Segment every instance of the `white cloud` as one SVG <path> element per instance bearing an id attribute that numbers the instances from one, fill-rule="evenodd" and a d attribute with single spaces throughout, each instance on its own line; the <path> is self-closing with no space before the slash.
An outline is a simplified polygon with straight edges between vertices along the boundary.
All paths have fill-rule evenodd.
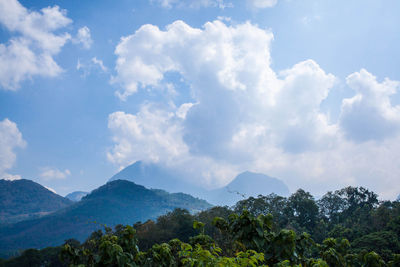
<path id="1" fill-rule="evenodd" d="M 173 113 L 155 108 L 151 106 L 144 105 L 139 113 L 135 115 L 129 114 L 122 112 L 116 112 L 109 115 L 108 126 L 114 135 L 113 139 L 116 144 L 113 149 L 108 155 L 109 160 L 120 165 L 126 165 L 138 160 L 148 160 L 155 161 L 164 160 L 167 158 L 177 158 L 187 152 L 187 147 L 184 143 L 181 136 L 181 127 L 178 120 L 181 119 Z"/>
<path id="2" fill-rule="evenodd" d="M 150 0 L 151 3 L 155 3 L 165 8 L 180 7 L 198 8 L 205 7 L 216 7 L 222 9 L 234 6 L 231 2 L 227 2 L 223 0 Z"/>
<path id="3" fill-rule="evenodd" d="M 397 134 L 400 127 L 400 106 L 392 106 L 390 97 L 396 93 L 400 83 L 396 81 L 392 81 L 387 78 L 381 83 L 377 82 L 376 77 L 363 69 L 359 72 L 353 73 L 347 77 L 347 83 L 349 87 L 356 91 L 356 95 L 351 98 L 343 100 L 340 120 L 340 124 L 347 137 L 357 142 L 361 142 L 371 140 L 381 140 L 393 135 Z"/>
<path id="4" fill-rule="evenodd" d="M 45 168 L 42 168 L 41 173 L 38 175 L 44 180 L 56 180 L 65 179 L 66 177 L 71 175 L 71 174 L 70 170 L 66 169 L 63 171 L 60 170 L 56 168 L 47 167 L 43 167 Z"/>
<path id="5" fill-rule="evenodd" d="M 264 8 L 269 8 L 273 7 L 277 4 L 278 0 L 247 0 L 247 3 L 250 7 L 255 8 L 263 9 Z"/>
<path id="6" fill-rule="evenodd" d="M 97 65 L 103 72 L 107 72 L 108 71 L 107 67 L 105 67 L 102 60 L 98 59 L 95 57 L 94 56 L 91 60 L 93 64 Z"/>
<path id="7" fill-rule="evenodd" d="M 19 180 L 23 178 L 19 175 L 14 175 L 6 173 L 1 175 L 3 175 L 3 178 L 0 179 L 2 179 L 10 181 Z"/>
<path id="8" fill-rule="evenodd" d="M 18 128 L 16 124 L 8 119 L 4 119 L 3 121 L 0 121 L 0 179 L 16 180 L 22 178 L 18 175 L 14 175 L 6 173 L 7 170 L 12 168 L 16 160 L 16 155 L 15 148 L 23 148 L 27 145 L 23 138 L 21 133 Z"/>
<path id="9" fill-rule="evenodd" d="M 37 12 L 28 10 L 24 7 L 16 0 L 0 0 L 0 23 L 13 34 L 7 43 L 0 44 L 0 86 L 7 90 L 16 90 L 24 80 L 30 79 L 34 76 L 41 76 L 52 77 L 56 76 L 62 72 L 61 67 L 55 62 L 54 57 L 71 37 L 68 33 L 54 33 L 68 25 L 72 22 L 66 15 L 65 10 L 61 10 L 58 6 L 44 8 Z"/>
<path id="10" fill-rule="evenodd" d="M 78 32 L 76 36 L 73 40 L 74 43 L 81 43 L 84 48 L 89 50 L 93 42 L 91 38 L 90 30 L 86 25 L 78 30 Z"/>
<path id="11" fill-rule="evenodd" d="M 108 68 L 104 65 L 103 61 L 99 59 L 96 58 L 98 57 L 94 57 L 90 60 L 83 61 L 83 62 L 79 59 L 78 59 L 76 67 L 76 70 L 81 72 L 83 77 L 85 77 L 96 71 L 98 72 L 99 70 L 104 73 L 108 72 Z"/>
<path id="12" fill-rule="evenodd" d="M 117 56 L 116 75 L 112 81 L 121 87 L 117 95 L 124 101 L 139 90 L 149 90 L 176 83 L 176 79 L 169 79 L 168 74 L 172 72 L 180 76 L 187 86 L 175 86 L 175 94 L 188 95 L 188 89 L 192 98 L 184 104 L 174 104 L 175 95 L 171 95 L 169 105 L 145 102 L 136 114 L 117 112 L 110 115 L 109 124 L 115 145 L 108 153 L 109 160 L 122 167 L 137 160 L 155 161 L 186 172 L 194 182 L 211 186 L 220 185 L 227 182 L 239 172 L 244 170 L 259 171 L 283 179 L 294 191 L 300 186 L 319 194 L 351 184 L 368 186 L 387 197 L 394 196 L 394 187 L 400 187 L 400 182 L 397 178 L 400 172 L 396 159 L 397 143 L 400 139 L 398 132 L 385 130 L 380 135 L 371 135 L 371 129 L 387 124 L 396 128 L 398 124 L 398 108 L 390 105 L 390 95 L 396 92 L 398 83 L 387 80 L 379 84 L 374 77 L 363 70 L 348 77 L 347 84 L 357 92 L 355 97 L 343 101 L 340 121 L 333 123 L 319 107 L 336 83 L 335 75 L 326 73 L 314 60 L 306 60 L 278 73 L 271 68 L 270 44 L 273 39 L 272 33 L 249 23 L 229 26 L 220 21 L 208 22 L 201 28 L 194 28 L 181 21 L 176 21 L 162 30 L 152 25 L 144 25 L 133 34 L 122 38 L 115 51 Z M 345 121 L 358 116 L 363 118 L 362 128 L 351 128 Z M 364 140 L 354 133 L 366 132 L 368 138 Z M 381 158 L 374 161 L 377 154 Z"/>

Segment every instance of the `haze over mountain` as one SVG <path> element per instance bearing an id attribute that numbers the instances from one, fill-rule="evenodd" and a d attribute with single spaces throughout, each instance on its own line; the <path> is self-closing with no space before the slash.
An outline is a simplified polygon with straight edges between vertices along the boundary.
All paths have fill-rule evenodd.
<path id="1" fill-rule="evenodd" d="M 289 190 L 285 183 L 280 180 L 276 178 L 270 177 L 264 174 L 259 173 L 255 173 L 247 171 L 240 174 L 233 179 L 229 184 L 222 188 L 214 190 L 210 192 L 210 196 L 207 200 L 214 204 L 219 205 L 234 205 L 238 201 L 242 200 L 251 196 L 255 197 L 259 195 L 266 195 L 272 193 L 282 196 L 289 196 Z"/>
<path id="2" fill-rule="evenodd" d="M 72 202 L 68 199 L 58 195 L 39 184 L 32 181 L 24 179 L 11 181 L 2 179 L 0 182 L 0 224 L 13 223 L 24 220 L 36 218 L 64 208 L 72 204 Z"/>
<path id="3" fill-rule="evenodd" d="M 137 184 L 143 185 L 148 188 L 154 188 L 161 189 L 165 190 L 169 192 L 182 192 L 196 196 L 204 195 L 205 190 L 187 182 L 184 176 L 175 170 L 162 166 L 159 164 L 148 162 L 138 161 L 123 169 L 112 177 L 111 177 L 109 181 L 112 181 L 120 179 L 131 181 Z"/>
<path id="4" fill-rule="evenodd" d="M 185 182 L 185 177 L 178 172 L 155 163 L 147 163 L 138 161 L 133 164 L 128 166 L 113 176 L 110 180 L 122 179 L 131 181 L 135 183 L 143 185 L 150 188 L 160 188 L 172 192 L 184 192 L 205 199 L 211 203 L 217 205 L 232 205 L 243 198 L 242 195 L 248 197 L 253 196 L 255 197 L 260 194 L 264 195 L 272 193 L 286 197 L 289 193 L 288 187 L 279 179 L 270 177 L 264 174 L 249 172 L 244 172 L 235 177 L 227 186 L 213 190 L 206 190 L 195 185 Z"/>
<path id="5" fill-rule="evenodd" d="M 166 192 L 162 190 L 149 190 L 142 186 L 126 180 L 115 180 L 104 185 L 93 191 L 78 202 L 64 209 L 40 218 L 0 227 L 0 257 L 8 256 L 14 253 L 16 250 L 28 248 L 41 248 L 49 246 L 54 246 L 62 244 L 66 239 L 73 238 L 83 241 L 93 231 L 102 227 L 102 225 L 113 226 L 117 224 L 133 224 L 139 221 L 145 221 L 149 219 L 154 219 L 160 215 L 177 208 L 182 208 L 195 212 L 209 208 L 211 205 L 207 202 L 182 193 L 172 194 Z"/>
<path id="6" fill-rule="evenodd" d="M 65 198 L 70 199 L 70 200 L 75 202 L 79 201 L 85 196 L 89 193 L 88 192 L 80 191 L 74 191 L 76 192 L 69 193 L 69 194 L 65 196 Z"/>

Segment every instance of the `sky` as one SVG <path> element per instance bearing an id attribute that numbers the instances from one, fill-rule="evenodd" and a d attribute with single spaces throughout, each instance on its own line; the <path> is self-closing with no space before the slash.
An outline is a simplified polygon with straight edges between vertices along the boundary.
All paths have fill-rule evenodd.
<path id="1" fill-rule="evenodd" d="M 246 170 L 263 173 L 283 180 L 292 192 L 302 188 L 316 195 L 348 186 L 364 186 L 379 194 L 382 199 L 394 199 L 400 192 L 400 71 L 400 2 L 396 0 L 379 1 L 373 0 L 335 1 L 295 0 L 141 0 L 99 1 L 65 0 L 0 0 L 0 179 L 31 179 L 63 195 L 78 190 L 89 191 L 103 184 L 120 169 L 139 160 L 156 163 L 185 174 L 188 181 L 206 188 L 214 188 L 225 185 L 238 174 Z"/>

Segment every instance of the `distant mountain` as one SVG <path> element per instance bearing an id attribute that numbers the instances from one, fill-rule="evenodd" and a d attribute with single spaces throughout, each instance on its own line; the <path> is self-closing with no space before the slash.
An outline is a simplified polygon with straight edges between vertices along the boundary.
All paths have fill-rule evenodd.
<path id="1" fill-rule="evenodd" d="M 160 188 L 170 192 L 183 192 L 205 199 L 209 202 L 216 205 L 226 205 L 230 206 L 234 204 L 245 197 L 256 196 L 260 194 L 265 195 L 272 193 L 283 196 L 289 195 L 289 188 L 280 180 L 263 174 L 250 172 L 244 172 L 240 174 L 226 186 L 215 190 L 206 190 L 195 185 L 187 182 L 184 176 L 172 169 L 167 168 L 155 163 L 147 163 L 138 161 L 133 164 L 125 168 L 111 178 L 110 181 L 121 179 L 132 181 L 150 188 Z"/>
<path id="2" fill-rule="evenodd" d="M 209 202 L 218 205 L 234 205 L 238 201 L 242 200 L 251 196 L 255 197 L 259 195 L 266 195 L 272 193 L 282 196 L 289 196 L 289 190 L 284 182 L 276 178 L 270 177 L 266 175 L 258 173 L 248 172 L 248 171 L 240 174 L 225 187 L 210 191 L 209 197 L 207 199 Z"/>
<path id="3" fill-rule="evenodd" d="M 64 209 L 44 217 L 38 219 L 20 222 L 16 224 L 0 227 L 0 257 L 10 255 L 18 249 L 33 248 L 40 248 L 62 244 L 66 239 L 73 238 L 83 241 L 93 231 L 100 228 L 104 225 L 113 226 L 117 224 L 133 224 L 139 221 L 145 221 L 149 219 L 154 219 L 160 215 L 177 208 L 185 208 L 192 212 L 206 209 L 212 206 L 205 201 L 195 198 L 189 195 L 180 193 L 176 194 L 171 194 L 161 190 L 150 190 L 140 185 L 124 180 L 117 180 L 108 183 L 95 190 L 78 202 Z"/>
<path id="4" fill-rule="evenodd" d="M 13 223 L 24 220 L 36 218 L 64 208 L 72 204 L 72 201 L 56 194 L 41 185 L 30 180 L 22 179 L 13 181 L 5 180 L 0 180 L 0 224 Z"/>
<path id="5" fill-rule="evenodd" d="M 150 163 L 138 161 L 128 166 L 110 178 L 109 182 L 110 181 L 118 180 L 118 179 L 131 181 L 138 184 L 142 185 L 148 188 L 156 188 L 166 190 L 166 191 L 175 193 L 177 192 L 181 192 L 189 194 L 196 196 L 204 195 L 205 190 L 194 185 L 190 183 L 186 182 L 186 177 L 182 174 L 174 170 L 160 165 L 155 163 Z"/>
<path id="6" fill-rule="evenodd" d="M 88 192 L 81 191 L 77 191 L 70 193 L 64 197 L 70 200 L 75 202 L 79 201 L 85 196 L 89 193 Z"/>
<path id="7" fill-rule="evenodd" d="M 400 193 L 399 195 L 396 200 L 396 201 L 400 201 Z"/>

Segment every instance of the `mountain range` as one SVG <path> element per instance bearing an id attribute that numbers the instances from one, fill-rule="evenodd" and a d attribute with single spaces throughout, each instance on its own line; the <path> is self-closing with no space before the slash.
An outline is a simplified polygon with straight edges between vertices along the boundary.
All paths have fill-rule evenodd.
<path id="1" fill-rule="evenodd" d="M 170 192 L 184 192 L 202 198 L 215 205 L 233 205 L 238 201 L 251 196 L 255 197 L 260 194 L 265 195 L 272 193 L 283 196 L 289 196 L 289 188 L 280 180 L 263 174 L 246 171 L 237 176 L 227 185 L 221 188 L 210 190 L 206 190 L 188 182 L 183 175 L 178 173 L 171 168 L 165 167 L 155 163 L 147 163 L 138 161 L 133 164 L 128 166 L 113 176 L 109 181 L 120 179 L 128 180 L 145 186 L 149 188 L 160 188 Z"/>
<path id="2" fill-rule="evenodd" d="M 181 193 L 170 194 L 163 190 L 151 190 L 126 180 L 115 180 L 104 185 L 93 191 L 82 199 L 82 200 L 50 214 L 36 219 L 22 221 L 14 224 L 4 225 L 0 227 L 0 257 L 5 257 L 15 254 L 19 249 L 34 248 L 41 248 L 49 246 L 54 246 L 62 244 L 67 239 L 74 238 L 82 241 L 87 238 L 90 233 L 97 229 L 101 229 L 104 225 L 111 226 L 118 224 L 133 224 L 139 221 L 145 221 L 149 219 L 155 219 L 160 215 L 164 214 L 176 208 L 183 208 L 192 212 L 196 212 L 210 208 L 210 204 L 203 200 Z"/>
<path id="3" fill-rule="evenodd" d="M 284 196 L 290 194 L 287 186 L 280 180 L 263 174 L 248 172 L 241 173 L 226 186 L 212 190 L 206 190 L 188 182 L 183 175 L 176 172 L 172 169 L 153 163 L 144 163 L 139 161 L 122 170 L 111 178 L 108 183 L 94 190 L 90 193 L 79 191 L 69 194 L 64 198 L 52 192 L 39 184 L 29 180 L 6 181 L 0 179 L 0 258 L 15 254 L 19 249 L 34 248 L 40 248 L 59 245 L 68 239 L 73 238 L 83 241 L 93 231 L 101 228 L 105 225 L 112 226 L 119 224 L 133 224 L 137 222 L 155 218 L 176 208 L 186 209 L 193 213 L 210 208 L 212 204 L 233 206 L 237 201 L 248 197 L 273 193 Z"/>
<path id="4" fill-rule="evenodd" d="M 23 179 L 14 181 L 4 180 L 0 180 L 0 225 L 9 223 L 13 223 L 29 219 L 37 218 L 69 206 L 73 203 L 72 201 L 56 194 L 41 185 L 30 180 Z"/>

